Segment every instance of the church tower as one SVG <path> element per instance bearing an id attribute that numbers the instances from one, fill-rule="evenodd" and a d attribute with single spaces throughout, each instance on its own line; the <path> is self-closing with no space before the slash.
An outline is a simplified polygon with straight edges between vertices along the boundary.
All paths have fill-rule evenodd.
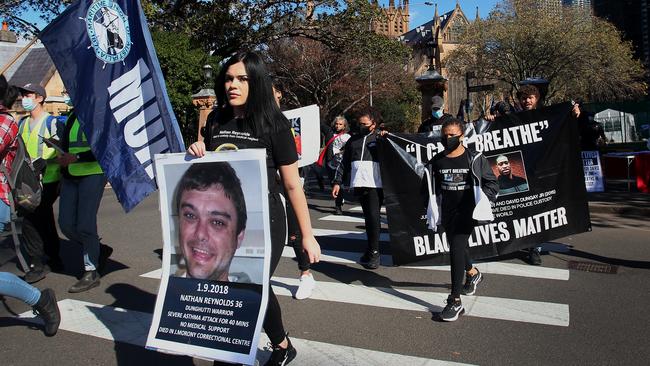
<path id="1" fill-rule="evenodd" d="M 388 7 L 381 7 L 381 11 L 384 16 L 382 20 L 373 21 L 373 28 L 375 32 L 389 37 L 396 38 L 409 31 L 409 0 L 399 0 L 397 7 L 394 0 L 390 0 Z M 379 7 L 378 0 L 371 0 L 372 4 Z"/>

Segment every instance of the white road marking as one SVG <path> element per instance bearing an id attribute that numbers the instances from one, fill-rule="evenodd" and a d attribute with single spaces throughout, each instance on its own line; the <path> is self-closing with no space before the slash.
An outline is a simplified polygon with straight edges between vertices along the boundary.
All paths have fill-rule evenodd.
<path id="1" fill-rule="evenodd" d="M 485 274 L 492 274 L 543 279 L 568 281 L 570 277 L 570 271 L 566 269 L 551 268 L 540 266 L 533 266 L 525 264 L 520 264 L 496 262 L 486 262 L 484 263 L 475 263 L 476 267 Z M 321 261 L 331 263 L 354 264 L 357 262 L 362 253 L 341 251 L 323 250 L 321 256 Z M 450 271 L 450 266 L 403 266 L 398 268 L 404 268 L 421 270 Z M 141 275 L 141 277 L 159 279 L 162 273 L 162 269 L 157 269 Z M 294 258 L 295 254 L 293 248 L 286 246 L 283 251 L 282 256 L 286 258 Z M 381 255 L 381 264 L 385 266 L 392 266 L 392 257 L 388 255 Z"/>
<path id="2" fill-rule="evenodd" d="M 398 289 L 394 288 L 379 288 L 360 285 L 318 281 L 310 299 L 405 310 L 431 312 L 441 312 L 448 294 L 446 293 Z M 569 306 L 564 304 L 480 296 L 463 296 L 462 300 L 466 311 L 465 315 L 484 318 L 560 326 L 569 326 Z M 275 295 L 291 296 L 299 284 L 299 280 L 292 278 L 273 277 L 272 282 Z"/>
<path id="3" fill-rule="evenodd" d="M 58 302 L 61 313 L 61 320 L 60 331 L 68 331 L 80 334 L 93 336 L 115 342 L 121 342 L 144 347 L 152 318 L 151 314 L 137 311 L 118 308 L 70 299 L 65 299 Z M 466 365 L 464 364 L 451 362 L 383 352 L 301 339 L 291 337 L 292 342 L 299 352 L 293 363 L 307 365 L 347 365 L 370 366 L 380 364 L 400 364 L 430 366 L 455 365 Z M 266 362 L 271 354 L 267 346 L 268 339 L 263 333 L 258 348 L 257 358 L 261 365 Z M 40 322 L 40 319 L 33 317 L 33 313 L 29 311 L 19 315 L 29 321 Z"/>
<path id="4" fill-rule="evenodd" d="M 365 223 L 364 218 L 362 217 L 342 215 L 329 215 L 319 218 L 319 220 L 328 221 L 342 222 L 353 223 Z M 387 224 L 387 219 L 382 217 L 380 220 L 381 224 Z"/>

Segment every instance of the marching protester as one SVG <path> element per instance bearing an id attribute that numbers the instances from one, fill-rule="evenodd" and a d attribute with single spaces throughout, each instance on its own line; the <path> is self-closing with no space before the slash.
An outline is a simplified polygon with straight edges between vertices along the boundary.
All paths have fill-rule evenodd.
<path id="1" fill-rule="evenodd" d="M 11 219 L 11 204 L 9 194 L 11 190 L 8 179 L 12 171 L 12 165 L 18 148 L 19 128 L 13 117 L 8 112 L 8 107 L 13 105 L 19 94 L 19 89 L 8 84 L 4 75 L 0 75 L 0 156 L 2 160 L 2 168 L 0 172 L 0 232 L 6 230 Z M 22 217 L 22 248 L 27 256 L 29 262 L 24 279 L 27 283 L 34 283 L 40 281 L 47 275 L 48 269 L 44 264 L 45 256 L 42 239 L 33 222 L 26 216 L 27 212 L 18 208 Z M 42 166 L 37 170 L 42 171 Z"/>
<path id="2" fill-rule="evenodd" d="M 348 122 L 344 116 L 336 116 L 332 124 L 332 127 L 335 132 L 335 134 L 326 144 L 319 158 L 320 164 L 326 166 L 330 180 L 333 181 L 336 170 L 342 159 L 345 145 L 350 138 Z M 335 199 L 335 215 L 342 215 L 343 199 L 343 195 L 338 195 Z"/>
<path id="3" fill-rule="evenodd" d="M 64 152 L 57 158 L 61 166 L 62 180 L 59 209 L 59 225 L 64 235 L 69 239 L 82 247 L 84 271 L 80 279 L 68 289 L 71 294 L 90 290 L 100 284 L 100 273 L 104 262 L 110 255 L 112 248 L 105 246 L 102 254 L 97 228 L 97 215 L 107 180 L 100 166 L 92 152 L 86 137 L 82 130 L 80 122 L 73 110 L 68 116 L 64 132 L 61 137 L 61 148 Z M 69 97 L 65 97 L 66 103 L 71 104 Z"/>
<path id="4" fill-rule="evenodd" d="M 60 185 L 60 168 L 56 158 L 56 150 L 45 143 L 45 139 L 59 140 L 58 133 L 63 128 L 58 119 L 44 110 L 44 103 L 47 96 L 44 88 L 37 83 L 29 83 L 19 88 L 22 96 L 22 106 L 30 114 L 19 121 L 19 135 L 23 138 L 27 150 L 33 161 L 40 159 L 47 164 L 42 178 L 43 192 L 40 205 L 31 213 L 25 215 L 35 226 L 44 244 L 45 253 L 49 258 L 48 264 L 52 270 L 60 271 L 64 268 L 60 256 L 60 242 L 54 218 L 53 205 L 59 195 Z"/>
<path id="5" fill-rule="evenodd" d="M 0 75 L 0 155 L 2 167 L 0 171 L 0 233 L 6 229 L 11 219 L 11 210 L 9 198 L 10 187 L 8 181 L 8 176 L 11 172 L 12 163 L 15 157 L 18 146 L 17 139 L 21 138 L 18 134 L 18 126 L 13 118 L 8 112 L 7 106 L 12 106 L 17 98 L 18 94 L 18 89 L 8 84 L 4 75 Z M 22 301 L 31 306 L 35 313 L 42 317 L 45 324 L 44 333 L 48 336 L 56 335 L 60 321 L 60 316 L 54 291 L 48 288 L 40 291 L 11 273 L 5 272 L 0 272 L 0 295 L 13 297 Z M 36 230 L 29 224 L 30 231 L 33 235 L 24 234 L 25 248 L 29 252 L 29 243 L 33 240 L 32 236 L 36 236 L 42 252 L 42 244 Z M 30 220 L 25 220 L 26 225 Z M 24 226 L 25 231 L 29 226 Z"/>
<path id="6" fill-rule="evenodd" d="M 349 181 L 348 186 L 354 190 L 355 196 L 359 197 L 364 217 L 368 243 L 366 251 L 360 259 L 360 264 L 368 269 L 378 269 L 380 262 L 379 241 L 381 225 L 380 218 L 380 212 L 383 201 L 383 193 L 377 147 L 378 127 L 382 123 L 381 114 L 372 107 L 368 107 L 359 114 L 360 134 L 353 136 L 347 141 L 342 160 L 338 166 L 333 181 L 332 195 L 336 200 L 341 194 L 341 184 Z"/>
<path id="7" fill-rule="evenodd" d="M 295 211 L 302 238 L 302 246 L 311 263 L 319 262 L 320 248 L 313 234 L 306 199 L 300 181 L 297 165 L 298 158 L 289 123 L 274 100 L 271 82 L 266 66 L 258 53 L 242 52 L 232 56 L 223 66 L 217 82 L 217 107 L 208 118 L 205 140 L 193 143 L 188 150 L 189 154 L 200 157 L 224 144 L 233 144 L 241 149 L 250 148 L 264 148 L 267 152 L 267 172 L 268 176 L 271 237 L 272 244 L 270 274 L 272 275 L 279 263 L 285 243 L 286 227 L 286 217 L 281 195 L 283 187 Z M 295 358 L 297 352 L 284 329 L 280 306 L 276 296 L 270 287 L 267 311 L 263 326 L 272 344 L 273 351 L 267 365 L 285 365 Z"/>
<path id="8" fill-rule="evenodd" d="M 40 291 L 36 288 L 30 285 L 11 273 L 5 272 L 0 272 L 0 295 L 13 297 L 22 301 L 31 306 L 34 312 L 44 320 L 44 334 L 47 336 L 54 336 L 58 330 L 60 322 L 60 313 L 54 291 L 50 287 Z"/>
<path id="9" fill-rule="evenodd" d="M 311 264 L 307 255 L 302 247 L 300 229 L 297 218 L 290 201 L 286 201 L 285 204 L 287 219 L 287 231 L 288 243 L 294 250 L 300 273 L 299 280 L 299 285 L 294 295 L 294 299 L 301 300 L 306 299 L 310 297 L 313 291 L 316 286 L 316 282 L 310 270 Z M 281 100 L 283 97 L 283 88 L 281 82 L 276 78 L 272 78 L 272 89 L 277 106 L 282 110 Z M 302 178 L 303 173 L 303 169 L 299 167 L 299 174 Z M 304 192 L 304 179 L 301 178 L 301 184 Z M 295 130 L 291 128 L 292 134 L 295 140 Z M 287 196 L 285 190 L 282 195 Z M 296 147 L 298 146 L 298 142 L 296 142 Z"/>
<path id="10" fill-rule="evenodd" d="M 529 84 L 521 86 L 517 94 L 522 110 L 527 111 L 537 109 L 540 99 L 540 94 L 538 88 Z M 541 246 L 539 246 L 528 249 L 528 262 L 533 265 L 542 265 L 541 252 Z"/>
<path id="11" fill-rule="evenodd" d="M 444 112 L 444 99 L 440 96 L 435 95 L 431 99 L 431 116 L 424 121 L 423 121 L 418 130 L 418 133 L 435 132 L 439 132 L 441 127 L 443 123 L 453 117 L 452 115 Z"/>
<path id="12" fill-rule="evenodd" d="M 464 311 L 460 294 L 473 295 L 482 279 L 482 273 L 472 265 L 469 255 L 469 238 L 478 221 L 489 221 L 493 220 L 490 202 L 495 202 L 499 189 L 496 179 L 486 158 L 481 153 L 463 147 L 464 131 L 463 122 L 457 119 L 448 119 L 442 126 L 442 143 L 445 148 L 443 153 L 436 154 L 429 163 L 432 173 L 432 181 L 433 197 L 430 197 L 432 208 L 429 219 L 429 225 L 431 229 L 440 231 L 437 226 L 441 226 L 447 238 L 450 250 L 451 280 L 452 288 L 445 307 L 439 317 L 444 321 L 455 321 Z M 467 278 L 463 286 L 463 274 Z"/>

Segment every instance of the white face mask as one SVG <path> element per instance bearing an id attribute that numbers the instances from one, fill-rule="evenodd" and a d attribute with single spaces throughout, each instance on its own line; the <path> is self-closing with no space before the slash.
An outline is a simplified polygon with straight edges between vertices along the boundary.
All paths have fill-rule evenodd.
<path id="1" fill-rule="evenodd" d="M 28 97 L 23 97 L 22 100 L 22 107 L 27 111 L 31 111 L 35 108 L 35 104 L 33 99 Z"/>

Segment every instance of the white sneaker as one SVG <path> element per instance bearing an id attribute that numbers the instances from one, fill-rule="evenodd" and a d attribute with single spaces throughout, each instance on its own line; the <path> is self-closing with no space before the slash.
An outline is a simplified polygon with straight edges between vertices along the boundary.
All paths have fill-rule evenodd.
<path id="1" fill-rule="evenodd" d="M 309 274 L 300 276 L 300 283 L 295 295 L 296 300 L 301 300 L 309 298 L 312 294 L 313 289 L 316 287 L 316 282 L 312 274 Z"/>

